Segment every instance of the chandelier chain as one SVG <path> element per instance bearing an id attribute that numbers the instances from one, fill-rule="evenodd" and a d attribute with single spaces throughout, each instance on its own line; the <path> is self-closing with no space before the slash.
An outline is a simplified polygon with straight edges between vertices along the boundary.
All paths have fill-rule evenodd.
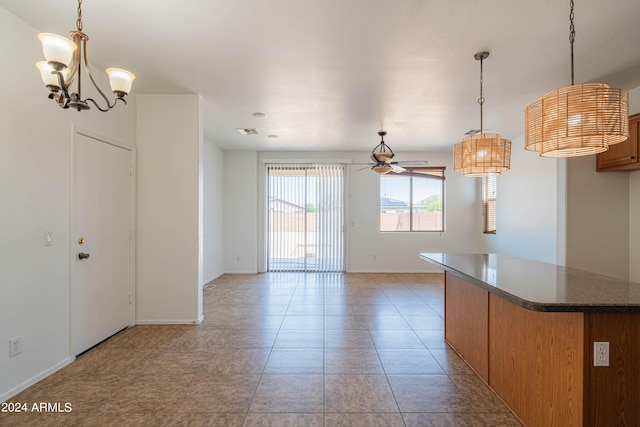
<path id="1" fill-rule="evenodd" d="M 81 8 L 82 4 L 82 0 L 78 0 L 77 17 L 76 25 L 78 31 L 82 31 L 83 26 L 82 21 L 82 10 Z"/>
<path id="2" fill-rule="evenodd" d="M 574 0 L 570 0 L 570 16 L 569 14 L 570 22 L 570 33 L 569 37 L 571 54 L 571 85 L 574 86 L 574 48 L 575 34 L 574 11 Z"/>

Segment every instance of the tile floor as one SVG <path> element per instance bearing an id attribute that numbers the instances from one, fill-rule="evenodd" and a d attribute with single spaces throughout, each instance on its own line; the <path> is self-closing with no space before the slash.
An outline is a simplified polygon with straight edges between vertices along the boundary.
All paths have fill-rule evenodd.
<path id="1" fill-rule="evenodd" d="M 65 413 L 0 414 L 0 426 L 398 426 L 518 426 L 522 425 L 443 340 L 443 276 L 439 274 L 354 274 L 270 273 L 257 275 L 223 275 L 204 288 L 205 320 L 201 325 L 136 326 L 122 332 L 77 358 L 73 363 L 9 400 L 13 402 L 70 402 L 73 411 Z"/>

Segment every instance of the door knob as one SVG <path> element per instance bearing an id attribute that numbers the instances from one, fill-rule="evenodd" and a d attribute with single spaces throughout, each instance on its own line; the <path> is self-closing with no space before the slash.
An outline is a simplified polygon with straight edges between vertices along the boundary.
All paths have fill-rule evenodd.
<path id="1" fill-rule="evenodd" d="M 81 260 L 86 259 L 90 257 L 90 255 L 89 253 L 85 253 L 81 252 L 78 254 L 78 258 Z"/>

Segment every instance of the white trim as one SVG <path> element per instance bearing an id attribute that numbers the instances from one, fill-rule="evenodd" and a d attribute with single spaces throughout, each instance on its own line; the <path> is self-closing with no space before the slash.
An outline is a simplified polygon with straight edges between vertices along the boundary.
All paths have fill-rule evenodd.
<path id="1" fill-rule="evenodd" d="M 322 164 L 326 163 L 339 164 L 351 164 L 353 160 L 349 159 L 314 159 L 310 158 L 304 159 L 279 159 L 263 158 L 263 163 L 268 164 L 274 163 L 289 164 Z"/>
<path id="2" fill-rule="evenodd" d="M 204 319 L 204 316 L 202 316 L 198 319 L 192 320 L 187 319 L 173 320 L 164 319 L 144 320 L 137 320 L 135 325 L 171 325 L 175 324 L 186 325 L 198 325 L 202 323 Z"/>
<path id="3" fill-rule="evenodd" d="M 0 402 L 4 402 L 8 400 L 22 391 L 42 380 L 57 371 L 72 363 L 76 359 L 73 355 L 63 360 L 48 368 L 36 375 L 30 378 L 26 381 L 0 395 Z"/>
<path id="4" fill-rule="evenodd" d="M 257 268 L 256 270 L 237 270 L 227 271 L 224 273 L 222 274 L 258 274 Z"/>
<path id="5" fill-rule="evenodd" d="M 366 273 L 387 274 L 385 273 L 394 274 L 405 274 L 403 273 L 412 274 L 444 274 L 443 270 L 434 269 L 414 270 L 398 270 L 388 269 L 384 270 L 366 269 L 359 270 L 347 271 L 344 273 Z"/>

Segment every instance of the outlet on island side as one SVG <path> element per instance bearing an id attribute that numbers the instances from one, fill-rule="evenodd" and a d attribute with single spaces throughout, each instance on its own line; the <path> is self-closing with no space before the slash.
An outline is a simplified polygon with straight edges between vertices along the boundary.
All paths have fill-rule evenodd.
<path id="1" fill-rule="evenodd" d="M 609 342 L 594 342 L 594 366 L 609 366 Z"/>

